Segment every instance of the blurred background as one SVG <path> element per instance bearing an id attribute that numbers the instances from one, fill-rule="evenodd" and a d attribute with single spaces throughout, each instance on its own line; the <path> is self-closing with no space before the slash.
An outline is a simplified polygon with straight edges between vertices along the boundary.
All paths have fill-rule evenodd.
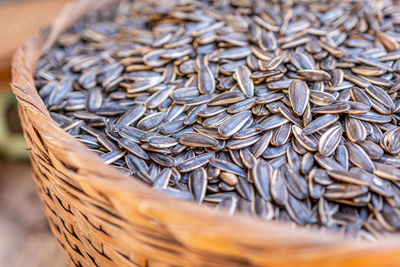
<path id="1" fill-rule="evenodd" d="M 10 90 L 11 74 L 11 64 L 12 56 L 21 44 L 44 25 L 49 23 L 57 14 L 68 0 L 0 0 L 0 234 L 0 266 L 9 267 L 32 267 L 47 266 L 62 267 L 66 264 L 55 240 L 50 231 L 36 192 L 35 184 L 31 176 L 31 168 L 29 162 L 28 150 L 23 138 L 22 131 L 18 119 L 16 100 Z"/>

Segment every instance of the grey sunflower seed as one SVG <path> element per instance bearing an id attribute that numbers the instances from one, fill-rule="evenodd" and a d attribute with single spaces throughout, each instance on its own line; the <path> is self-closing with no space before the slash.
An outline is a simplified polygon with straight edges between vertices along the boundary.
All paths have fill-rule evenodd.
<path id="1" fill-rule="evenodd" d="M 226 120 L 218 127 L 218 131 L 221 136 L 227 137 L 231 136 L 241 129 L 240 128 L 251 118 L 251 114 L 249 111 L 245 111 L 236 114 L 232 116 Z"/>
<path id="2" fill-rule="evenodd" d="M 326 106 L 316 107 L 311 110 L 312 113 L 319 114 L 325 114 L 340 113 L 344 113 L 350 110 L 351 109 L 351 105 L 347 103 L 336 103 Z"/>
<path id="3" fill-rule="evenodd" d="M 308 69 L 299 69 L 298 71 L 297 69 L 297 74 L 303 77 L 307 80 L 312 81 L 327 81 L 331 79 L 331 75 L 328 73 L 322 70 Z"/>
<path id="4" fill-rule="evenodd" d="M 166 155 L 165 155 L 158 153 L 149 153 L 149 156 L 151 160 L 155 162 L 164 167 L 173 167 L 176 165 L 176 161 L 173 157 Z"/>
<path id="5" fill-rule="evenodd" d="M 285 179 L 288 191 L 292 194 L 297 198 L 299 199 L 303 199 L 307 198 L 308 194 L 308 187 L 306 182 L 304 178 L 295 171 L 289 164 L 286 164 L 282 166 L 282 171 L 285 177 Z"/>
<path id="6" fill-rule="evenodd" d="M 243 139 L 233 140 L 229 141 L 226 145 L 229 149 L 233 150 L 245 148 L 250 146 L 257 142 L 260 138 L 260 136 L 256 135 L 257 136 L 253 136 Z"/>
<path id="7" fill-rule="evenodd" d="M 269 130 L 270 131 L 266 131 L 262 137 L 253 145 L 251 151 L 253 155 L 257 158 L 261 156 L 267 148 L 269 144 L 272 137 L 273 132 Z"/>
<path id="8" fill-rule="evenodd" d="M 276 128 L 284 124 L 288 123 L 288 120 L 284 117 L 280 115 L 273 115 L 265 120 L 259 125 L 258 129 L 261 130 L 268 130 Z"/>
<path id="9" fill-rule="evenodd" d="M 296 115 L 301 116 L 304 112 L 308 104 L 309 96 L 309 89 L 306 83 L 300 80 L 295 80 L 290 84 L 289 89 L 289 97 L 292 107 L 292 108 Z"/>
<path id="10" fill-rule="evenodd" d="M 148 142 L 151 146 L 159 148 L 168 148 L 176 145 L 177 143 L 178 145 L 178 141 L 174 138 L 166 136 L 153 136 L 155 137 L 150 137 L 148 140 Z"/>
<path id="11" fill-rule="evenodd" d="M 237 202 L 238 202 L 237 198 L 230 196 L 232 197 L 228 197 L 224 198 L 219 204 L 218 203 L 217 210 L 222 210 L 228 212 L 228 214 L 233 214 L 235 211 L 237 206 Z"/>
<path id="12" fill-rule="evenodd" d="M 374 85 L 366 87 L 366 92 L 372 96 L 375 100 L 381 103 L 390 109 L 394 109 L 395 106 L 392 99 L 390 97 L 383 89 L 377 86 L 372 86 Z"/>
<path id="13" fill-rule="evenodd" d="M 142 105 L 136 105 L 133 107 L 121 116 L 116 122 L 114 126 L 114 128 L 117 132 L 121 127 L 125 126 L 128 126 L 137 121 L 143 116 L 146 110 L 146 108 Z"/>
<path id="14" fill-rule="evenodd" d="M 255 156 L 247 149 L 241 149 L 239 152 L 240 157 L 243 164 L 247 169 L 253 169 L 253 168 L 256 164 L 257 161 Z"/>
<path id="15" fill-rule="evenodd" d="M 234 164 L 227 161 L 214 158 L 210 158 L 210 162 L 209 163 L 213 166 L 221 170 L 226 172 L 230 172 L 239 176 L 246 177 L 246 172 L 242 169 Z"/>
<path id="16" fill-rule="evenodd" d="M 268 201 L 271 199 L 270 190 L 270 182 L 272 170 L 271 166 L 269 165 L 267 161 L 260 159 L 256 164 L 256 165 L 252 170 L 252 174 L 255 186 L 258 192 L 262 197 L 263 198 Z"/>
<path id="17" fill-rule="evenodd" d="M 157 176 L 154 180 L 153 185 L 153 187 L 160 188 L 167 188 L 172 172 L 173 171 L 169 168 L 164 168 Z"/>
<path id="18" fill-rule="evenodd" d="M 348 138 L 351 142 L 358 143 L 365 140 L 367 136 L 367 132 L 365 127 L 363 123 L 359 120 L 350 117 L 346 118 L 345 123 L 346 134 Z"/>
<path id="19" fill-rule="evenodd" d="M 307 135 L 314 133 L 333 124 L 334 123 L 339 119 L 339 116 L 335 114 L 325 114 L 327 115 L 323 115 L 317 118 L 311 122 L 304 128 L 303 128 L 302 132 Z"/>
<path id="20" fill-rule="evenodd" d="M 343 130 L 341 126 L 333 126 L 323 134 L 319 140 L 318 147 L 318 151 L 322 156 L 327 157 L 328 157 L 334 153 L 340 142 L 342 136 Z"/>
<path id="21" fill-rule="evenodd" d="M 238 182 L 236 186 L 237 192 L 244 198 L 249 201 L 252 201 L 254 192 L 253 192 L 251 187 L 250 185 L 244 177 L 240 176 L 238 176 Z"/>
<path id="22" fill-rule="evenodd" d="M 337 183 L 337 184 L 328 185 L 325 190 L 324 197 L 328 199 L 351 199 L 359 196 L 364 194 L 368 191 L 368 187 L 364 186 L 355 185 L 349 184 L 341 184 Z"/>
<path id="23" fill-rule="evenodd" d="M 179 142 L 184 145 L 188 146 L 197 147 L 213 147 L 217 145 L 218 145 L 218 141 L 211 137 L 205 134 L 192 132 L 188 132 L 182 134 L 179 139 Z"/>
<path id="24" fill-rule="evenodd" d="M 310 216 L 311 218 L 311 211 L 304 202 L 297 199 L 291 195 L 289 193 L 288 198 L 288 200 L 286 204 L 286 209 L 290 217 L 299 224 L 302 225 L 307 223 L 311 221 Z"/>
<path id="25" fill-rule="evenodd" d="M 339 145 L 336 150 L 335 155 L 336 160 L 344 169 L 348 170 L 349 168 L 349 154 L 347 149 L 345 145 Z"/>
<path id="26" fill-rule="evenodd" d="M 189 174 L 189 181 L 188 186 L 193 195 L 194 200 L 198 203 L 201 203 L 204 199 L 206 193 L 207 183 L 207 174 L 204 168 L 197 168 Z"/>
<path id="27" fill-rule="evenodd" d="M 204 65 L 201 65 L 198 74 L 198 90 L 203 94 L 210 94 L 214 92 L 215 88 L 215 81 L 214 76 L 211 71 L 209 67 Z"/>
<path id="28" fill-rule="evenodd" d="M 358 143 L 368 155 L 372 160 L 377 160 L 381 158 L 383 156 L 384 152 L 382 148 L 378 145 L 368 140 L 361 141 L 363 142 Z"/>
<path id="29" fill-rule="evenodd" d="M 189 172 L 205 165 L 209 162 L 210 158 L 212 158 L 216 155 L 212 152 L 208 152 L 210 153 L 207 153 L 185 160 L 182 162 L 177 166 L 180 172 Z"/>
<path id="30" fill-rule="evenodd" d="M 123 138 L 119 139 L 118 143 L 121 147 L 125 149 L 131 153 L 137 156 L 146 160 L 150 159 L 149 158 L 148 154 L 137 144 L 135 142 L 128 138 Z"/>
<path id="31" fill-rule="evenodd" d="M 307 150 L 310 151 L 317 151 L 318 144 L 318 140 L 312 135 L 307 135 L 303 133 L 303 129 L 296 125 L 292 125 L 292 132 L 297 141 Z"/>
<path id="32" fill-rule="evenodd" d="M 139 120 L 137 124 L 137 128 L 144 131 L 154 131 L 162 122 L 165 117 L 165 112 L 157 112 L 159 113 L 154 113 Z"/>
<path id="33" fill-rule="evenodd" d="M 398 168 L 380 163 L 374 163 L 375 169 L 374 167 L 373 173 L 376 175 L 385 179 L 397 181 L 400 180 L 400 171 Z"/>
<path id="34" fill-rule="evenodd" d="M 242 93 L 238 92 L 226 92 L 219 95 L 213 99 L 207 104 L 210 106 L 214 106 L 231 104 L 236 103 L 245 99 L 245 97 Z"/>
<path id="35" fill-rule="evenodd" d="M 358 173 L 350 171 L 342 170 L 328 170 L 327 172 L 329 176 L 333 178 L 342 182 L 360 185 L 363 186 L 368 186 L 371 182 L 368 176 L 362 175 Z"/>
<path id="36" fill-rule="evenodd" d="M 367 154 L 359 145 L 351 143 L 346 143 L 346 148 L 348 149 L 350 161 L 355 165 L 369 172 L 372 172 L 375 168 L 374 164 Z"/>
<path id="37" fill-rule="evenodd" d="M 254 93 L 254 85 L 252 80 L 251 79 L 250 74 L 251 74 L 249 69 L 247 67 L 243 66 L 240 66 L 236 68 L 235 73 L 236 78 L 239 86 L 242 92 L 248 97 L 253 97 Z"/>

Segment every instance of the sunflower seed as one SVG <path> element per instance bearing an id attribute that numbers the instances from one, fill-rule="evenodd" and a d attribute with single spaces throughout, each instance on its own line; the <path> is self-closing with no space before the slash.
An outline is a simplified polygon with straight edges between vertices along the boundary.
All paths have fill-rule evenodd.
<path id="1" fill-rule="evenodd" d="M 185 160 L 182 162 L 177 166 L 180 172 L 188 172 L 203 166 L 207 164 L 209 162 L 210 158 L 214 157 L 216 155 L 212 152 L 211 152 L 204 154 Z"/>
<path id="2" fill-rule="evenodd" d="M 153 187 L 160 188 L 167 188 L 172 172 L 173 171 L 169 168 L 164 168 L 157 176 L 154 181 L 153 183 Z"/>
<path id="3" fill-rule="evenodd" d="M 239 176 L 246 177 L 246 172 L 242 169 L 234 164 L 227 161 L 214 158 L 210 158 L 210 162 L 209 163 L 213 166 L 223 171 L 229 172 L 235 174 Z"/>
<path id="4" fill-rule="evenodd" d="M 359 120 L 350 117 L 346 118 L 345 123 L 346 134 L 348 138 L 351 142 L 358 143 L 365 140 L 367 136 L 367 132 L 365 127 L 363 123 Z"/>
<path id="5" fill-rule="evenodd" d="M 347 142 L 346 147 L 348 149 L 350 162 L 359 167 L 366 170 L 366 171 L 371 172 L 375 169 L 374 163 L 372 161 L 369 157 L 367 153 L 358 145 L 353 143 L 348 143 Z"/>
<path id="6" fill-rule="evenodd" d="M 323 134 L 319 140 L 318 147 L 318 151 L 322 156 L 327 157 L 328 157 L 334 153 L 340 142 L 342 136 L 343 130 L 341 126 L 336 126 L 332 127 Z"/>
<path id="7" fill-rule="evenodd" d="M 304 134 L 309 135 L 318 131 L 331 125 L 336 122 L 339 118 L 339 116 L 335 114 L 325 114 L 327 115 L 323 115 L 317 118 L 307 125 L 302 131 Z"/>
<path id="8" fill-rule="evenodd" d="M 239 86 L 242 92 L 248 97 L 253 97 L 254 93 L 254 86 L 253 82 L 250 77 L 251 73 L 249 69 L 247 67 L 243 66 L 240 66 L 236 68 L 235 73 L 236 78 Z"/>
<path id="9" fill-rule="evenodd" d="M 188 133 L 184 133 L 180 136 L 179 141 L 180 143 L 186 146 L 197 147 L 214 147 L 218 145 L 218 141 L 215 139 L 205 134 L 192 132 L 186 132 Z"/>
<path id="10" fill-rule="evenodd" d="M 234 134 L 242 128 L 242 127 L 251 117 L 251 113 L 248 111 L 244 111 L 239 113 L 238 113 L 230 117 L 226 120 L 218 127 L 218 131 L 221 136 L 226 137 L 232 136 Z"/>
<path id="11" fill-rule="evenodd" d="M 290 84 L 289 89 L 289 97 L 294 113 L 299 116 L 303 115 L 304 112 L 307 106 L 309 97 L 309 89 L 306 83 L 302 81 L 298 80 L 295 80 Z"/>
<path id="12" fill-rule="evenodd" d="M 297 70 L 297 74 L 303 77 L 307 80 L 312 81 L 327 81 L 331 79 L 331 75 L 328 73 L 322 70 L 317 70 L 311 69 L 313 70 L 307 69 L 299 69 L 301 70 Z"/>
<path id="13" fill-rule="evenodd" d="M 193 198 L 197 203 L 201 203 L 204 199 L 206 193 L 207 183 L 207 174 L 204 168 L 197 168 L 189 174 L 189 181 L 188 186 L 190 190 L 193 195 Z"/>

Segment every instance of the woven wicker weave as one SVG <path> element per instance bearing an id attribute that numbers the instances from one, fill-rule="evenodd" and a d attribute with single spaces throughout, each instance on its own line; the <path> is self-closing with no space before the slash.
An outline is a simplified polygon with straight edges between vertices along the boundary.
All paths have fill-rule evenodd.
<path id="1" fill-rule="evenodd" d="M 51 118 L 35 88 L 33 76 L 37 59 L 46 52 L 60 33 L 90 10 L 110 4 L 110 0 L 83 0 L 67 5 L 52 26 L 47 28 L 24 44 L 15 55 L 13 63 L 13 90 L 19 101 L 19 112 L 33 167 L 33 174 L 50 226 L 71 266 L 265 266 L 328 266 L 375 266 L 400 265 L 400 237 L 392 236 L 383 242 L 371 243 L 344 239 L 334 235 L 322 234 L 309 230 L 293 229 L 286 225 L 238 216 L 231 217 L 191 203 L 174 200 L 153 191 L 138 181 L 122 174 L 102 162 L 99 157 L 69 135 L 61 130 Z"/>

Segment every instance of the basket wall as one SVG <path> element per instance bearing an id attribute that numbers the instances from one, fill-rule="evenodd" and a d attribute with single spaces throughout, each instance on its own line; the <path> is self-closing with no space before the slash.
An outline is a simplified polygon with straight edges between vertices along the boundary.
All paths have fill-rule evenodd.
<path id="1" fill-rule="evenodd" d="M 73 22 L 95 7 L 102 7 L 112 1 L 106 0 L 85 0 L 75 2 L 66 7 L 53 24 L 24 44 L 13 58 L 13 90 L 19 102 L 19 112 L 33 167 L 33 174 L 50 226 L 62 249 L 67 260 L 71 266 L 229 266 L 326 266 L 393 266 L 400 265 L 400 238 L 396 235 L 378 244 L 343 239 L 332 234 L 321 234 L 311 230 L 294 229 L 289 226 L 238 216 L 231 217 L 194 204 L 171 199 L 152 191 L 140 182 L 122 174 L 103 163 L 100 158 L 59 128 L 51 119 L 36 90 L 33 79 L 34 67 L 38 58 L 52 45 L 56 37 Z"/>

